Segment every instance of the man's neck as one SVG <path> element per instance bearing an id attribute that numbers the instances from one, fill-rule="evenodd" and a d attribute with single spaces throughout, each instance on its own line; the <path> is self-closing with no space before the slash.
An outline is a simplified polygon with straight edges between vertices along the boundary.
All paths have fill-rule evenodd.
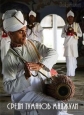
<path id="1" fill-rule="evenodd" d="M 33 24 L 28 24 L 28 28 L 31 29 L 34 27 L 35 27 L 35 23 L 31 23 Z"/>
<path id="2" fill-rule="evenodd" d="M 74 22 L 70 23 L 67 24 L 72 25 Z"/>
<path id="3" fill-rule="evenodd" d="M 10 44 L 12 48 L 19 47 L 23 46 L 21 45 L 23 44 L 18 44 L 11 42 L 11 44 Z"/>

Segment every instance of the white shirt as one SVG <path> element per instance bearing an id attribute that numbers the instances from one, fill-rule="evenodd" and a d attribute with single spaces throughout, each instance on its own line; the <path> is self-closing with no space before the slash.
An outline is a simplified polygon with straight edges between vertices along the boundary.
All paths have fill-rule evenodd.
<path id="1" fill-rule="evenodd" d="M 72 27 L 77 34 L 77 36 L 67 36 L 66 33 L 67 29 L 69 25 L 67 23 L 63 28 L 61 37 L 65 38 L 64 45 L 65 50 L 64 51 L 64 56 L 66 57 L 67 56 L 78 57 L 78 38 L 82 36 L 82 32 L 80 27 L 79 24 L 74 22 L 72 25 Z"/>
<path id="2" fill-rule="evenodd" d="M 26 80 L 24 74 L 24 65 L 22 61 L 21 62 L 20 58 L 15 55 L 10 51 L 12 50 L 9 50 L 5 58 L 4 57 L 3 68 L 4 73 L 3 77 L 4 75 L 3 79 L 4 85 L 5 90 L 9 93 L 20 92 L 24 90 L 30 86 L 32 82 L 32 85 L 33 83 L 33 82 L 35 79 L 36 78 L 31 78 L 34 80 L 32 81 L 30 79 Z M 46 48 L 46 46 L 43 46 L 45 45 L 39 43 L 36 41 L 32 41 L 37 49 L 38 49 L 39 54 L 43 57 L 40 61 L 42 63 L 47 67 L 48 67 L 50 70 L 55 63 L 56 63 L 58 55 L 57 54 L 55 50 L 50 48 Z M 25 45 L 21 46 L 23 47 L 18 49 L 18 47 L 14 49 L 17 49 L 19 53 L 20 49 L 21 51 L 20 55 L 27 61 L 30 62 L 37 62 L 37 55 L 32 45 L 27 41 L 26 47 Z M 37 77 L 39 78 L 43 78 L 41 76 L 43 75 L 39 74 L 38 75 Z M 40 82 L 39 79 L 38 81 Z M 38 86 L 38 83 L 36 83 L 37 84 Z M 37 82 L 37 80 L 35 81 Z"/>
<path id="3" fill-rule="evenodd" d="M 43 42 L 43 29 L 40 24 L 41 23 L 35 23 L 35 26 L 31 29 L 33 30 L 29 29 L 27 31 L 27 38 L 30 39 L 38 41 L 41 43 Z"/>

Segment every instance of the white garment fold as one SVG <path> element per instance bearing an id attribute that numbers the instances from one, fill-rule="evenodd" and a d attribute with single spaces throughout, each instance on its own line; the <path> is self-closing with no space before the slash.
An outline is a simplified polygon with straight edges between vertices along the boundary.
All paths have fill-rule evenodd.
<path id="1" fill-rule="evenodd" d="M 66 64 L 67 70 L 67 76 L 75 76 L 75 70 L 77 67 L 77 61 L 75 57 L 66 57 L 66 62 L 69 62 Z"/>
<path id="2" fill-rule="evenodd" d="M 4 58 L 6 55 L 10 47 L 10 43 L 11 41 L 9 37 L 5 37 L 7 38 L 2 38 L 1 41 L 1 60 L 3 63 Z"/>
<path id="3" fill-rule="evenodd" d="M 78 56 L 78 38 L 81 37 L 82 37 L 82 32 L 79 24 L 75 22 L 70 26 L 74 29 L 74 32 L 76 32 L 77 36 L 75 35 L 71 36 L 66 34 L 67 30 L 69 26 L 68 22 L 63 28 L 61 36 L 63 38 L 65 38 L 64 43 L 64 55 L 66 58 L 66 62 L 67 72 L 67 76 L 75 76 L 75 70 L 77 67 L 77 63 L 76 59 Z"/>
<path id="4" fill-rule="evenodd" d="M 38 41 L 41 43 L 43 43 L 43 29 L 40 24 L 41 23 L 37 23 L 34 25 L 36 26 L 31 29 L 33 30 L 29 29 L 28 28 L 27 34 L 27 38 L 30 39 Z"/>

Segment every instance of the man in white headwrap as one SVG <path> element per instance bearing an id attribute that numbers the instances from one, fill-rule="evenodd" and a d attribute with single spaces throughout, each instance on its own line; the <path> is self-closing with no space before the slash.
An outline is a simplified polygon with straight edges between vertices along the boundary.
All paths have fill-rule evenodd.
<path id="1" fill-rule="evenodd" d="M 78 38 L 82 36 L 82 32 L 80 27 L 78 23 L 74 22 L 74 13 L 70 10 L 67 14 L 67 19 L 68 23 L 63 27 L 62 34 L 61 36 L 64 38 L 65 38 L 64 44 L 65 52 L 64 50 L 64 55 L 66 58 L 66 62 L 67 72 L 67 76 L 72 77 L 70 76 L 75 76 L 75 71 L 77 67 L 77 62 L 76 58 L 78 57 Z"/>
<path id="2" fill-rule="evenodd" d="M 27 108 L 30 106 L 26 106 L 24 105 L 30 103 L 38 104 L 43 102 L 48 103 L 51 105 L 56 102 L 57 102 L 56 100 L 43 94 L 42 91 L 42 81 L 46 78 L 37 71 L 45 71 L 46 75 L 48 75 L 48 77 L 51 77 L 49 71 L 49 69 L 51 69 L 54 63 L 55 64 L 57 60 L 57 54 L 55 50 L 50 48 L 48 48 L 42 44 L 36 41 L 28 41 L 26 38 L 26 27 L 27 23 L 24 19 L 23 14 L 22 15 L 21 11 L 13 10 L 9 10 L 8 12 L 7 10 L 4 16 L 4 20 L 3 22 L 4 28 L 10 37 L 11 39 L 11 47 L 8 52 L 5 58 L 4 57 L 3 68 L 4 74 L 3 79 L 3 83 L 4 89 L 7 93 L 11 94 L 12 101 L 16 103 L 19 103 L 17 107 L 17 112 L 15 112 L 15 115 L 47 115 L 45 114 L 52 115 L 69 115 L 66 111 L 53 109 L 54 110 L 49 109 L 51 110 L 46 109 L 42 110 L 38 109 L 39 110 L 31 110 Z M 20 104 L 23 104 L 24 106 L 23 107 L 25 108 L 19 108 L 21 107 Z M 43 107 L 44 108 L 45 108 L 45 103 Z M 40 57 L 41 55 L 41 59 Z"/>
<path id="3" fill-rule="evenodd" d="M 32 39 L 40 42 L 41 43 L 43 43 L 43 29 L 38 21 L 37 23 L 36 20 L 36 13 L 35 12 L 31 10 L 29 13 L 28 20 L 29 20 L 28 23 L 27 27 L 28 25 L 27 36 L 28 39 Z"/>
<path id="4" fill-rule="evenodd" d="M 0 34 L 1 43 L 1 59 L 2 63 L 5 56 L 6 55 L 8 50 L 9 50 L 10 44 L 10 39 L 8 35 L 4 30 L 2 26 L 1 31 L 1 36 Z M 3 22 L 4 13 L 2 16 L 2 20 Z"/>
<path id="5" fill-rule="evenodd" d="M 2 35 L 5 34 L 6 34 L 2 29 L 2 33 L 0 37 L 1 37 L 1 60 L 3 64 L 4 57 L 6 56 L 6 55 L 10 47 L 10 39 L 8 35 L 6 36 Z"/>

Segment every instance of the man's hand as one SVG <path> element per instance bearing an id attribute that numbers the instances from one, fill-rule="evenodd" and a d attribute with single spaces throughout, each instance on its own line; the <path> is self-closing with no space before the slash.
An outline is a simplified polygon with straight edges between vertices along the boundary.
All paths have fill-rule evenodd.
<path id="1" fill-rule="evenodd" d="M 31 75 L 30 70 L 27 62 L 26 64 L 25 62 L 24 67 L 25 73 L 24 74 L 26 79 L 28 79 Z"/>
<path id="2" fill-rule="evenodd" d="M 28 63 L 27 64 L 27 68 L 28 66 L 30 70 L 33 71 L 39 71 L 43 66 L 44 65 L 40 63 L 36 63 L 30 62 Z"/>
<path id="3" fill-rule="evenodd" d="M 77 36 L 77 33 L 75 31 L 74 34 L 75 35 Z"/>
<path id="4" fill-rule="evenodd" d="M 39 71 L 44 65 L 40 63 L 28 62 L 24 64 L 24 68 L 25 72 L 24 74 L 26 79 L 28 79 L 31 75 L 30 71 Z"/>
<path id="5" fill-rule="evenodd" d="M 50 72 L 52 77 L 55 76 L 57 76 L 58 73 L 57 72 L 55 69 L 51 69 Z"/>
<path id="6" fill-rule="evenodd" d="M 71 33 L 72 33 L 77 36 L 77 34 L 74 30 L 73 27 Z"/>

